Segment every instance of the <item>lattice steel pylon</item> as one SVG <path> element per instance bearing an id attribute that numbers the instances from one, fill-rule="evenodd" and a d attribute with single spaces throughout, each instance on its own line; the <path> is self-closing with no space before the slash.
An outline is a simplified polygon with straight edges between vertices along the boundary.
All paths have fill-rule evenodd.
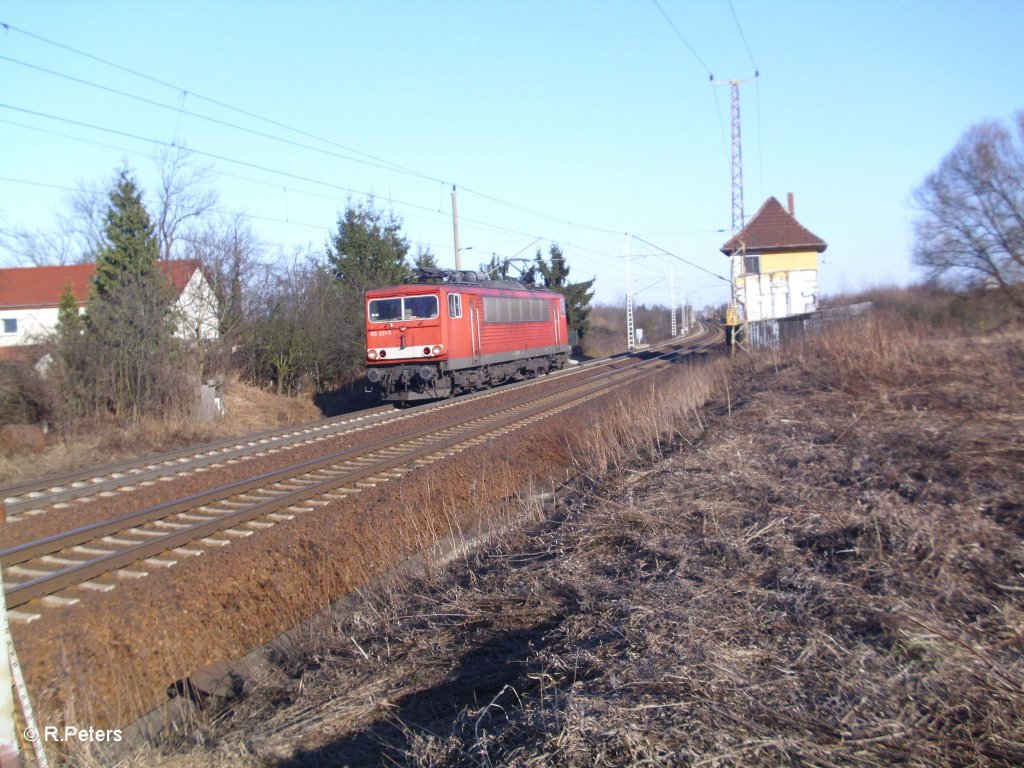
<path id="1" fill-rule="evenodd" d="M 724 80 L 713 80 L 712 84 L 719 85 L 726 84 L 730 85 L 731 95 L 731 170 L 732 192 L 732 231 L 734 235 L 740 233 L 745 225 L 743 189 L 742 139 L 739 84 L 759 79 L 759 72 L 752 78 Z M 726 324 L 731 330 L 729 337 L 730 346 L 735 347 L 746 320 L 745 300 L 742 281 L 745 270 L 745 249 L 741 244 L 740 248 L 735 249 L 731 258 L 731 288 L 730 305 L 727 311 Z"/>
<path id="2" fill-rule="evenodd" d="M 755 81 L 760 77 L 756 71 L 753 78 L 722 80 L 711 80 L 713 85 L 729 85 L 731 93 L 731 150 L 732 230 L 734 234 L 742 230 L 745 224 L 744 217 L 743 182 L 742 139 L 740 101 L 740 84 Z"/>
<path id="3" fill-rule="evenodd" d="M 739 87 L 740 81 L 734 79 L 730 82 L 731 90 L 731 154 L 732 188 L 732 229 L 734 233 L 741 231 L 745 224 L 744 215 L 743 186 L 742 143 Z"/>
<path id="4" fill-rule="evenodd" d="M 632 261 L 629 250 L 629 234 L 624 236 L 624 254 L 626 270 L 626 291 L 627 351 L 634 349 L 636 345 L 635 335 L 634 312 L 634 304 L 632 274 Z"/>
<path id="5" fill-rule="evenodd" d="M 675 284 L 674 269 L 674 265 L 670 265 L 670 290 L 671 328 L 671 337 L 674 338 L 678 335 L 678 331 L 676 311 L 677 307 L 676 302 Z"/>

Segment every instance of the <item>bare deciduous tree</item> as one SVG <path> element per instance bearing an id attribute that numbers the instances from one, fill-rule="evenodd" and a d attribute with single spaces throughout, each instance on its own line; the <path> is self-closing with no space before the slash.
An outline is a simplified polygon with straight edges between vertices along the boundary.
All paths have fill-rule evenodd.
<path id="1" fill-rule="evenodd" d="M 253 229 L 249 220 L 242 213 L 231 216 L 207 220 L 202 227 L 186 239 L 185 256 L 199 260 L 216 296 L 219 308 L 218 329 L 222 338 L 232 344 L 250 315 L 254 281 L 261 277 L 262 268 L 259 261 L 266 247 Z"/>
<path id="2" fill-rule="evenodd" d="M 71 263 L 74 246 L 73 241 L 60 233 L 46 232 L 21 228 L 3 232 L 3 247 L 13 256 L 11 266 L 42 266 L 55 264 L 62 265 Z"/>
<path id="3" fill-rule="evenodd" d="M 61 265 L 91 262 L 104 243 L 104 219 L 107 197 L 104 185 L 91 185 L 79 184 L 78 188 L 68 195 L 63 209 L 55 212 L 56 228 L 52 231 L 34 230 L 22 227 L 6 231 L 0 243 L 12 256 L 15 264 L 34 266 Z"/>
<path id="4" fill-rule="evenodd" d="M 1016 115 L 1010 130 L 1000 123 L 989 122 L 976 125 L 967 131 L 953 150 L 914 193 L 914 199 L 923 214 L 916 224 L 915 262 L 933 279 L 946 277 L 958 282 L 1000 288 L 1015 306 L 1024 310 L 1024 115 L 1023 111 Z"/>
<path id="5" fill-rule="evenodd" d="M 99 184 L 79 184 L 78 188 L 70 197 L 68 205 L 69 212 L 59 216 L 59 226 L 64 235 L 78 244 L 72 260 L 75 264 L 94 261 L 97 254 L 106 246 L 106 218 L 108 199 L 107 189 L 116 181 L 116 174 L 114 180 Z"/>
<path id="6" fill-rule="evenodd" d="M 191 160 L 189 151 L 179 147 L 159 149 L 156 160 L 160 175 L 160 187 L 158 191 L 158 209 L 154 216 L 154 223 L 160 247 L 160 260 L 167 260 L 173 257 L 176 244 L 188 228 L 197 225 L 218 203 L 218 193 L 212 185 L 213 175 L 213 166 L 195 164 Z"/>
<path id="7" fill-rule="evenodd" d="M 295 253 L 289 261 L 283 257 L 277 260 L 281 264 L 268 288 L 261 296 L 256 315 L 249 324 L 245 347 L 252 377 L 258 381 L 273 381 L 279 393 L 292 393 L 307 384 L 315 390 L 338 383 L 350 358 L 344 347 L 356 333 L 346 321 L 346 307 L 342 290 L 329 271 L 308 254 Z"/>
<path id="8" fill-rule="evenodd" d="M 70 193 L 62 209 L 56 212 L 56 228 L 52 231 L 34 230 L 16 226 L 3 233 L 0 243 L 12 256 L 16 263 L 35 266 L 92 262 L 105 243 L 107 191 L 111 181 L 98 184 L 79 184 L 76 190 Z M 157 203 L 151 211 L 161 260 L 173 259 L 177 245 L 217 206 L 218 194 L 212 184 L 214 175 L 212 166 L 193 163 L 187 149 L 177 147 L 159 149 L 154 157 L 160 176 Z"/>

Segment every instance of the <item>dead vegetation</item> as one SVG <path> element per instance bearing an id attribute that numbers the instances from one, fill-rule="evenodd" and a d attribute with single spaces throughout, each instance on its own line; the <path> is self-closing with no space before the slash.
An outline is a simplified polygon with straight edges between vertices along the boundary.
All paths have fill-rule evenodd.
<path id="1" fill-rule="evenodd" d="M 523 526 L 414 583 L 366 596 L 359 610 L 278 663 L 275 673 L 161 753 L 171 765 L 624 765 L 1007 766 L 1024 764 L 1024 568 L 1022 347 L 1019 335 L 939 341 L 872 319 L 805 349 L 801 357 L 773 356 L 743 359 L 720 385 L 714 407 L 702 413 L 688 400 L 651 392 L 649 401 L 620 406 L 642 416 L 630 432 L 606 408 L 573 445 L 588 480 Z M 628 458 L 663 451 L 670 454 L 651 466 Z"/>
<path id="2" fill-rule="evenodd" d="M 52 432 L 48 436 L 46 445 L 31 453 L 21 451 L 8 454 L 0 452 L 0 484 L 7 484 L 125 460 L 225 438 L 322 418 L 322 414 L 311 399 L 279 396 L 243 383 L 233 376 L 225 384 L 226 417 L 212 422 L 201 423 L 191 415 L 150 417 L 143 417 L 129 427 L 116 424 L 98 425 L 93 429 L 64 440 Z"/>

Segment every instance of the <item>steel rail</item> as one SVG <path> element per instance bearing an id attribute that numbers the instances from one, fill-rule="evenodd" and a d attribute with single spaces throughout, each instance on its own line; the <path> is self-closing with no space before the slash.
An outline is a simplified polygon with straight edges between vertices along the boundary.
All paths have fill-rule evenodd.
<path id="1" fill-rule="evenodd" d="M 291 479 L 298 475 L 314 471 L 441 431 L 436 425 L 429 425 L 413 431 L 376 441 L 367 445 L 357 446 L 234 482 L 219 488 L 199 492 L 117 517 L 0 550 L 0 565 L 15 565 L 105 536 L 113 534 L 201 506 Z M 496 412 L 535 402 L 535 397 L 522 396 L 510 402 L 507 401 L 475 415 L 474 419 L 484 417 Z M 654 357 L 586 379 L 581 386 L 631 368 L 649 363 Z"/>
<path id="2" fill-rule="evenodd" d="M 500 396 L 502 390 L 487 390 L 417 408 L 415 412 L 404 412 L 385 407 L 305 423 L 228 438 L 203 445 L 186 448 L 0 487 L 0 500 L 4 500 L 7 514 L 12 518 L 26 511 L 147 481 L 174 473 L 179 473 L 258 453 L 269 448 L 286 447 L 329 437 L 394 419 L 407 418 L 430 409 L 449 407 L 482 397 Z M 593 366 L 615 365 L 630 353 L 625 353 L 548 375 L 558 377 L 579 374 Z M 527 381 L 505 386 L 504 391 L 531 386 L 539 381 L 531 378 Z M 324 431 L 319 435 L 310 438 L 311 432 Z"/>
<path id="3" fill-rule="evenodd" d="M 8 514 L 38 502 L 40 498 L 27 495 L 58 488 L 44 497 L 46 505 L 88 494 L 158 477 L 178 469 L 201 467 L 267 448 L 309 440 L 309 433 L 337 426 L 349 426 L 359 422 L 386 420 L 397 413 L 392 409 L 375 410 L 358 417 L 333 417 L 292 426 L 229 438 L 202 445 L 48 477 L 7 486 L 0 487 L 0 499 L 5 499 Z M 69 487 L 79 483 L 88 483 L 77 487 Z M 181 459 L 188 459 L 187 463 L 178 463 Z"/>
<path id="4" fill-rule="evenodd" d="M 541 408 L 533 398 L 521 398 L 513 404 L 504 404 L 488 409 L 473 419 L 480 425 L 467 429 L 456 428 L 458 434 L 433 441 L 340 475 L 215 518 L 180 531 L 174 532 L 56 571 L 4 587 L 7 607 L 16 607 L 36 598 L 46 596 L 112 571 L 276 511 L 333 491 L 340 487 L 414 462 L 419 458 L 446 451 L 459 444 L 468 442 L 518 422 L 552 412 L 608 391 L 610 386 L 602 379 L 614 376 L 621 380 L 613 383 L 622 386 L 658 369 L 654 364 L 666 357 L 677 357 L 700 349 L 675 350 L 602 374 L 570 390 L 546 396 Z M 423 428 L 398 439 L 378 441 L 375 450 L 348 451 L 303 465 L 328 465 L 346 461 L 340 456 L 355 453 L 371 454 L 414 442 L 430 434 L 439 434 L 436 428 Z M 47 552 L 57 551 L 74 545 L 65 540 L 62 545 Z M 55 544 L 58 537 L 48 537 L 47 549 Z M 446 427 L 440 433 L 449 432 L 454 428 Z M 100 534 L 94 534 L 85 539 L 91 540 Z"/>

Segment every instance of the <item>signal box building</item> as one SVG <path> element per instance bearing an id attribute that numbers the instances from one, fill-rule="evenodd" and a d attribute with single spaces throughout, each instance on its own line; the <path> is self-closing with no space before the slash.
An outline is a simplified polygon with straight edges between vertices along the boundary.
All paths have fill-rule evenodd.
<path id="1" fill-rule="evenodd" d="M 827 248 L 826 242 L 800 224 L 793 215 L 793 197 L 791 193 L 788 197 L 788 210 L 773 196 L 767 200 L 744 228 L 720 248 L 729 258 L 740 251 L 743 256 L 743 266 L 736 292 L 737 300 L 744 307 L 746 323 L 771 320 L 809 313 L 817 310 L 819 288 L 818 278 L 819 254 Z"/>

